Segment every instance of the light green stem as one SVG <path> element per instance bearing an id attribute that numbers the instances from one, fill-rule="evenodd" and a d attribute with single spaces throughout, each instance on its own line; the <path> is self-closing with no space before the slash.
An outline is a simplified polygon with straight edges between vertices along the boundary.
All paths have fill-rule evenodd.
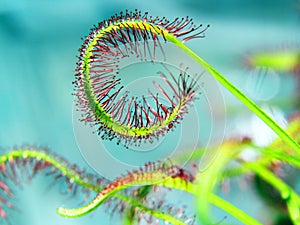
<path id="1" fill-rule="evenodd" d="M 250 225 L 263 225 L 248 215 L 238 208 L 235 207 L 231 204 L 219 197 L 211 194 L 210 197 L 210 202 L 215 205 L 224 210 L 238 219 L 245 224 Z"/>
<path id="2" fill-rule="evenodd" d="M 228 90 L 235 96 L 254 113 L 261 119 L 280 137 L 281 137 L 283 141 L 300 154 L 300 147 L 298 143 L 291 137 L 267 114 L 256 104 L 250 99 L 234 85 L 225 78 L 221 73 L 216 70 L 205 61 L 198 55 L 185 45 L 179 40 L 175 38 L 170 37 L 170 41 L 180 48 L 194 60 L 208 71 L 209 71 L 212 76 L 216 79 Z"/>
<path id="3" fill-rule="evenodd" d="M 282 199 L 286 201 L 288 210 L 290 215 L 290 217 L 295 225 L 299 225 L 300 223 L 299 206 L 300 208 L 300 198 L 296 192 L 289 186 L 270 171 L 264 167 L 259 165 L 248 164 L 244 165 L 249 168 L 259 176 L 278 190 L 281 195 Z"/>
<path id="4" fill-rule="evenodd" d="M 257 164 L 245 164 L 244 166 L 249 168 L 250 169 L 263 179 L 269 183 L 273 186 L 281 193 L 281 197 L 285 200 L 290 197 L 292 189 L 282 181 L 266 168 Z"/>

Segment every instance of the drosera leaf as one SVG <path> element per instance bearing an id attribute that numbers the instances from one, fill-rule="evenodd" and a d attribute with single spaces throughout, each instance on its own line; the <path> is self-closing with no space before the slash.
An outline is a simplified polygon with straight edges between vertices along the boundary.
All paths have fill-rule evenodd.
<path id="1" fill-rule="evenodd" d="M 132 172 L 122 177 L 118 178 L 114 181 L 108 185 L 101 191 L 98 194 L 91 202 L 84 206 L 80 208 L 74 209 L 58 208 L 57 211 L 58 214 L 64 217 L 73 218 L 82 216 L 94 210 L 105 201 L 109 198 L 113 196 L 118 192 L 127 188 L 135 186 L 144 185 L 150 185 L 161 186 L 181 190 L 192 193 L 195 193 L 194 186 L 191 182 L 189 175 L 183 169 L 173 165 L 169 167 L 163 164 L 157 167 L 152 167 L 156 169 L 152 171 L 146 170 L 141 170 Z"/>
<path id="2" fill-rule="evenodd" d="M 194 195 L 199 196 L 199 186 L 195 184 L 188 180 L 183 169 L 176 167 L 170 166 L 172 167 L 159 167 L 154 171 L 135 171 L 135 173 L 130 173 L 122 177 L 117 179 L 113 182 L 107 186 L 101 191 L 97 195 L 93 200 L 83 207 L 71 209 L 64 208 L 62 207 L 57 209 L 58 214 L 64 217 L 70 218 L 74 218 L 82 216 L 94 210 L 98 207 L 109 198 L 114 197 L 122 190 L 138 185 L 149 185 L 160 186 L 184 191 Z M 261 225 L 261 224 L 242 211 L 237 208 L 226 201 L 220 198 L 212 193 L 208 193 L 208 202 L 209 202 L 224 210 L 228 212 L 243 222 L 250 225 Z"/>
<path id="3" fill-rule="evenodd" d="M 197 38 L 202 38 L 209 25 L 204 28 L 201 26 L 195 26 L 192 20 L 188 17 L 179 20 L 177 19 L 170 21 L 166 18 L 152 17 L 146 13 L 142 14 L 140 10 L 123 12 L 99 23 L 96 27 L 91 30 L 90 35 L 86 38 L 80 51 L 79 60 L 77 64 L 76 73 L 77 80 L 74 83 L 77 90 L 78 104 L 81 108 L 81 112 L 86 112 L 87 116 L 84 121 L 99 125 L 99 133 L 105 139 L 110 139 L 118 138 L 119 141 L 124 140 L 125 146 L 143 139 L 148 140 L 151 135 L 163 134 L 171 129 L 177 120 L 181 110 L 178 110 L 187 103 L 195 93 L 185 92 L 179 100 L 177 106 L 163 117 L 159 116 L 159 112 L 154 112 L 155 123 L 148 123 L 149 116 L 144 116 L 146 107 L 141 109 L 139 114 L 137 109 L 132 115 L 129 109 L 129 117 L 125 114 L 125 118 L 129 118 L 128 122 L 119 121 L 120 115 L 109 112 L 115 107 L 119 108 L 119 102 L 113 103 L 110 98 L 114 99 L 119 92 L 109 93 L 118 84 L 120 80 L 115 80 L 115 75 L 118 71 L 118 65 L 116 65 L 116 58 L 128 57 L 128 52 L 133 52 L 137 57 L 146 55 L 146 46 L 148 46 L 148 40 L 154 40 L 154 45 L 153 54 L 151 56 L 153 62 L 155 59 L 155 52 L 158 45 L 162 51 L 161 42 L 168 42 L 173 44 L 185 53 L 208 72 L 221 84 L 262 120 L 288 145 L 295 151 L 300 152 L 300 145 L 291 137 L 264 111 L 233 84 L 222 74 L 184 44 L 184 42 Z M 111 82 L 107 83 L 106 79 L 107 73 L 111 75 Z M 165 107 L 161 107 L 160 104 L 155 104 L 160 111 L 165 111 Z M 138 103 L 134 103 L 136 109 L 141 107 Z M 143 45 L 139 44 L 137 40 L 145 41 Z M 100 87 L 105 84 L 106 89 L 98 88 L 100 83 Z M 146 120 L 149 126 L 143 126 Z M 142 51 L 142 45 L 145 50 L 143 55 Z M 186 87 L 186 80 L 182 87 Z M 119 109 L 123 108 L 124 102 Z M 191 90 L 188 86 L 186 90 Z M 118 110 L 119 113 L 124 110 Z M 162 121 L 157 124 L 156 121 Z"/>
<path id="4" fill-rule="evenodd" d="M 119 76 L 121 60 L 127 57 L 136 61 L 166 62 L 166 56 L 162 44 L 167 42 L 170 37 L 184 41 L 204 37 L 204 33 L 208 27 L 196 26 L 190 17 L 170 21 L 165 18 L 151 17 L 146 13 L 136 10 L 121 12 L 101 22 L 91 30 L 90 34 L 85 38 L 79 53 L 74 83 L 76 92 L 77 106 L 83 114 L 83 121 L 97 126 L 99 136 L 105 140 L 117 139 L 117 143 L 122 144 L 126 147 L 146 141 L 150 142 L 172 130 L 187 112 L 191 102 L 198 92 L 197 82 L 181 71 L 174 83 L 164 73 L 160 74 L 170 90 L 163 90 L 159 85 L 155 85 L 154 92 L 148 91 L 152 98 L 146 99 L 145 97 L 129 96 L 129 92 L 121 93 L 124 88 L 123 78 Z M 156 58 L 158 51 L 164 55 L 164 61 Z M 162 98 L 170 103 L 165 103 Z M 169 76 L 174 77 L 172 72 Z"/>
<path id="5" fill-rule="evenodd" d="M 175 165 L 169 165 L 165 163 L 147 163 L 144 168 L 127 174 L 108 185 L 103 189 L 98 177 L 90 176 L 83 171 L 79 170 L 75 166 L 71 166 L 67 161 L 60 157 L 51 153 L 47 150 L 41 151 L 36 150 L 32 148 L 22 148 L 14 150 L 0 157 L 1 175 L 12 182 L 19 179 L 10 176 L 14 175 L 19 176 L 18 171 L 28 162 L 32 168 L 37 168 L 35 173 L 43 172 L 52 167 L 64 176 L 70 177 L 66 181 L 70 180 L 73 183 L 91 191 L 100 191 L 97 197 L 87 206 L 93 206 L 89 208 L 92 210 L 110 197 L 115 197 L 127 202 L 153 216 L 155 216 L 160 219 L 167 219 L 167 221 L 175 221 L 177 218 L 171 218 L 171 215 L 166 216 L 158 210 L 150 209 L 137 203 L 134 199 L 128 196 L 121 195 L 117 192 L 133 186 L 146 185 L 163 186 L 163 187 L 179 189 L 195 195 L 199 193 L 194 183 L 195 177 L 187 171 Z M 226 211 L 230 212 L 235 210 L 239 211 L 235 207 L 211 193 L 209 195 L 209 202 Z M 1 184 L 1 190 L 9 196 L 10 190 L 6 189 L 9 186 Z M 250 222 L 249 216 L 243 213 L 239 213 L 236 217 L 242 219 L 247 217 Z M 1 216 L 7 220 L 7 214 L 5 209 L 1 208 Z M 8 167 L 9 164 L 14 170 L 13 174 Z M 74 216 L 80 216 L 76 210 L 73 210 L 73 212 L 78 214 Z M 53 173 L 49 173 L 48 176 L 54 175 Z M 80 213 L 84 212 L 79 210 Z"/>
<path id="6" fill-rule="evenodd" d="M 98 190 L 96 189 L 98 188 L 95 183 L 100 186 L 101 181 L 104 183 L 108 181 L 103 178 L 101 180 L 95 181 L 90 180 L 97 178 L 94 176 L 89 176 L 84 170 L 80 170 L 77 166 L 69 164 L 65 159 L 53 153 L 46 149 L 40 149 L 38 150 L 33 147 L 27 147 L 23 148 L 17 148 L 5 154 L 0 157 L 0 165 L 2 169 L 2 175 L 5 176 L 9 169 L 7 165 L 10 165 L 14 172 L 10 172 L 13 176 L 17 175 L 15 170 L 17 166 L 20 167 L 24 166 L 27 163 L 32 166 L 32 173 L 29 178 L 33 177 L 37 172 L 41 172 L 50 167 L 54 168 L 47 174 L 55 174 L 55 170 L 59 171 L 65 177 L 69 178 L 69 180 L 82 186 L 86 188 Z M 18 179 L 13 177 L 12 179 L 14 180 Z"/>
<path id="7" fill-rule="evenodd" d="M 105 179 L 92 174 L 86 173 L 85 170 L 80 170 L 76 165 L 71 165 L 68 161 L 46 149 L 29 146 L 16 148 L 0 156 L 0 221 L 3 220 L 9 223 L 9 216 L 8 209 L 15 209 L 15 206 L 8 200 L 14 197 L 12 192 L 13 187 L 9 184 L 19 181 L 17 182 L 27 181 L 27 183 L 31 181 L 33 177 L 40 173 L 53 178 L 55 184 L 58 182 L 57 177 L 67 183 L 66 187 L 67 191 L 66 193 L 70 193 L 73 195 L 72 191 L 78 190 L 80 186 L 84 192 L 97 192 L 101 191 L 106 183 L 109 183 Z M 159 219 L 174 222 L 174 224 L 179 224 L 183 223 L 179 220 L 158 210 L 149 208 L 136 200 L 131 195 L 129 191 L 126 195 L 117 193 L 113 196 L 120 200 L 126 202 L 134 207 Z M 143 196 L 147 195 L 147 188 L 142 187 L 140 194 Z M 152 163 L 148 163 L 146 168 L 153 167 Z M 10 171 L 12 167 L 14 172 Z M 20 186 L 21 182 L 16 184 Z M 22 175 L 22 179 L 18 178 Z M 169 168 L 175 168 L 174 166 Z"/>
<path id="8" fill-rule="evenodd" d="M 13 193 L 16 188 L 22 188 L 24 184 L 29 184 L 36 175 L 41 174 L 52 179 L 54 181 L 52 186 L 62 182 L 65 189 L 64 193 L 74 197 L 80 191 L 79 187 L 83 190 L 88 190 L 83 194 L 87 195 L 91 192 L 99 191 L 99 188 L 103 187 L 106 181 L 105 179 L 88 173 L 75 165 L 71 165 L 68 161 L 46 149 L 29 146 L 23 146 L 25 147 L 16 148 L 0 156 L 0 220 L 8 221 L 10 217 L 8 211 L 17 209 L 14 203 L 15 201 L 15 197 Z"/>

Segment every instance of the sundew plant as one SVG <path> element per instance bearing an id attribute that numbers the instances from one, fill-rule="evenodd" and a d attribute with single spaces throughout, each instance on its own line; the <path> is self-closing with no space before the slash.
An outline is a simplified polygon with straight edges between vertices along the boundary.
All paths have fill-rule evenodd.
<path id="1" fill-rule="evenodd" d="M 214 216 L 216 207 L 235 219 L 241 224 L 257 225 L 266 223 L 262 219 L 240 208 L 239 204 L 234 204 L 215 191 L 233 180 L 246 177 L 253 189 L 257 189 L 257 195 L 277 206 L 274 215 L 266 215 L 269 221 L 278 220 L 277 224 L 300 224 L 300 199 L 296 184 L 286 181 L 286 175 L 283 171 L 285 167 L 297 172 L 300 166 L 300 113 L 294 108 L 285 128 L 277 123 L 275 119 L 253 101 L 216 68 L 186 45 L 190 42 L 201 42 L 211 25 L 197 24 L 189 17 L 171 19 L 151 16 L 151 12 L 131 11 L 126 10 L 116 14 L 94 26 L 84 39 L 79 51 L 75 72 L 74 87 L 75 107 L 80 117 L 80 123 L 91 128 L 90 135 L 97 135 L 99 143 L 106 143 L 107 147 L 121 151 L 145 151 L 150 146 L 155 146 L 154 151 L 162 153 L 169 150 L 163 145 L 165 138 L 173 134 L 188 120 L 198 101 L 205 96 L 205 77 L 209 76 L 221 87 L 236 98 L 276 134 L 276 138 L 263 146 L 256 143 L 251 136 L 237 135 L 220 140 L 218 145 L 187 147 L 178 154 L 161 157 L 156 160 L 148 160 L 137 168 L 122 172 L 112 179 L 98 173 L 90 173 L 69 161 L 67 156 L 63 156 L 41 147 L 28 146 L 14 147 L 0 156 L 0 223 L 14 224 L 13 219 L 10 215 L 12 211 L 20 211 L 14 194 L 15 190 L 29 184 L 39 173 L 44 176 L 56 183 L 60 183 L 61 192 L 72 198 L 78 195 L 83 198 L 77 204 L 57 207 L 56 213 L 67 220 L 87 216 L 101 207 L 106 208 L 107 212 L 119 216 L 118 224 L 227 224 L 227 217 L 221 218 Z M 267 67 L 296 67 L 300 62 L 299 56 L 286 61 L 286 55 L 265 54 L 260 58 L 256 55 L 248 59 L 252 64 L 258 63 Z M 135 63 L 142 65 L 138 72 L 141 77 L 147 72 L 146 65 L 158 69 L 151 77 L 131 90 L 126 82 L 130 74 L 125 74 L 126 68 Z M 193 198 L 194 205 L 180 205 L 163 197 L 173 192 L 187 194 Z M 176 49 L 197 64 L 201 70 L 194 73 L 178 54 L 176 63 L 169 61 L 174 55 L 169 46 Z M 250 150 L 256 155 L 251 161 L 244 157 L 244 153 Z M 204 131 L 200 129 L 199 136 L 204 135 Z M 134 89 L 143 91 L 134 93 Z M 277 61 L 285 65 L 280 66 Z M 101 220 L 94 223 L 101 224 Z"/>

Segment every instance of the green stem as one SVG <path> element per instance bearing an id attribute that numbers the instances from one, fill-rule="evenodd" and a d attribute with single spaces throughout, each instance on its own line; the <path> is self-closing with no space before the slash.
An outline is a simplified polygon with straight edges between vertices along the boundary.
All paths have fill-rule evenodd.
<path id="1" fill-rule="evenodd" d="M 257 105 L 242 92 L 234 85 L 225 78 L 221 73 L 216 70 L 205 61 L 198 55 L 189 48 L 179 40 L 171 35 L 166 35 L 166 37 L 169 41 L 173 43 L 182 50 L 200 65 L 202 66 L 216 79 L 228 90 L 235 96 L 243 103 L 254 113 L 268 125 L 278 136 L 282 138 L 283 141 L 287 144 L 293 149 L 299 153 L 300 153 L 300 147 L 298 143 L 292 138 L 267 114 Z"/>
<path id="2" fill-rule="evenodd" d="M 250 225 L 262 225 L 262 224 L 255 220 L 244 212 L 238 208 L 235 207 L 231 204 L 219 197 L 215 195 L 210 195 L 210 202 L 220 208 L 232 215 L 245 224 Z"/>
<path id="3" fill-rule="evenodd" d="M 282 199 L 286 200 L 290 197 L 293 190 L 286 184 L 280 179 L 277 177 L 270 171 L 264 167 L 257 164 L 244 164 L 244 166 L 249 168 L 250 169 L 259 176 L 267 182 L 271 184 L 273 186 L 280 192 Z"/>
<path id="4" fill-rule="evenodd" d="M 259 165 L 255 165 L 247 164 L 247 168 L 248 167 L 259 176 L 263 179 L 270 184 L 280 192 L 282 199 L 286 201 L 288 210 L 290 215 L 290 217 L 293 221 L 293 223 L 299 225 L 300 223 L 300 214 L 299 210 L 300 204 L 300 198 L 296 192 L 289 186 L 270 171 L 264 167 Z"/>

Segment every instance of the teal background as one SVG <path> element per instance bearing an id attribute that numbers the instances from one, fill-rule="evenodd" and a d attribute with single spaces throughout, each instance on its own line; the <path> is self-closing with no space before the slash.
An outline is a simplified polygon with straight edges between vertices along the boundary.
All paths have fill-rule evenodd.
<path id="1" fill-rule="evenodd" d="M 251 50 L 286 47 L 290 48 L 299 47 L 300 24 L 299 2 L 292 0 L 240 1 L 236 0 L 220 1 L 216 0 L 206 1 L 187 0 L 145 1 L 132 0 L 128 1 L 91 1 L 78 1 L 54 0 L 50 1 L 0 0 L 0 154 L 16 146 L 29 145 L 46 147 L 62 155 L 71 162 L 87 168 L 88 166 L 82 157 L 75 141 L 72 124 L 73 90 L 72 84 L 77 52 L 82 42 L 81 38 L 88 34 L 91 27 L 106 18 L 124 9 L 148 11 L 150 15 L 170 18 L 183 17 L 187 15 L 195 19 L 196 23 L 211 24 L 211 28 L 206 33 L 206 39 L 192 40 L 187 45 L 205 59 L 251 96 L 251 91 L 246 90 L 245 77 L 251 73 L 242 63 L 242 56 Z M 118 219 L 112 219 L 100 209 L 95 213 L 79 219 L 63 219 L 55 214 L 55 208 L 66 203 L 66 198 L 58 193 L 59 187 L 48 192 L 46 188 L 49 181 L 41 176 L 21 191 L 16 192 L 18 208 L 22 212 L 11 212 L 11 225 L 47 225 L 54 224 L 58 225 L 119 224 Z M 228 197 L 261 219 L 263 206 L 259 200 L 254 204 L 253 190 L 248 190 L 249 195 L 237 196 L 233 194 Z M 280 76 L 280 88 L 271 100 L 282 99 L 288 99 L 293 93 L 294 81 L 292 76 Z M 229 117 L 240 105 L 230 94 L 224 92 L 225 97 L 228 108 Z M 72 200 L 74 207 L 82 201 L 79 197 Z M 240 224 L 229 217 L 224 221 L 227 223 Z M 218 211 L 216 218 L 222 219 L 224 214 Z M 242 106 L 242 113 L 249 114 Z M 266 88 L 271 88 L 266 82 Z M 246 202 L 252 200 L 251 205 Z M 261 104 L 265 103 L 258 100 Z"/>

